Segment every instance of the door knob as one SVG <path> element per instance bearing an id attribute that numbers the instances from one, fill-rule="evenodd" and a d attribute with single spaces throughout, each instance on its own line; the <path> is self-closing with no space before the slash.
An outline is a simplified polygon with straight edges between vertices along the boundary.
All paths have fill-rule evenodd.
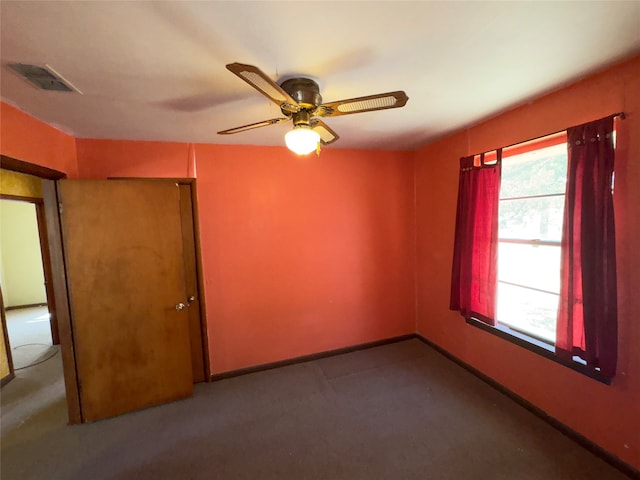
<path id="1" fill-rule="evenodd" d="M 192 295 L 193 296 L 188 297 L 187 302 L 187 306 L 189 307 L 192 303 L 193 302 L 196 300 L 196 297 Z"/>
<path id="2" fill-rule="evenodd" d="M 186 307 L 184 303 L 181 302 L 181 303 L 176 304 L 175 307 L 176 311 L 181 311 Z"/>

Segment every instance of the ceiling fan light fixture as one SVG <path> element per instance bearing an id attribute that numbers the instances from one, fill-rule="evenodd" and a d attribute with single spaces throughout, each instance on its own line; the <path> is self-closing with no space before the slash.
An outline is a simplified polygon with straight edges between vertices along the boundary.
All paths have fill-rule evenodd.
<path id="1" fill-rule="evenodd" d="M 320 140 L 320 135 L 316 132 L 306 125 L 299 125 L 285 135 L 285 143 L 290 150 L 299 155 L 306 155 L 316 150 L 318 144 Z"/>
<path id="2" fill-rule="evenodd" d="M 279 106 L 283 117 L 253 123 L 221 131 L 217 134 L 225 135 L 238 133 L 266 126 L 292 121 L 294 128 L 285 135 L 285 143 L 290 150 L 299 155 L 306 155 L 315 150 L 319 156 L 321 145 L 330 145 L 340 138 L 321 118 L 403 107 L 407 102 L 408 98 L 404 91 L 396 91 L 336 101 L 323 104 L 318 83 L 312 79 L 304 77 L 290 78 L 278 84 L 256 66 L 238 63 L 230 63 L 226 68 Z"/>

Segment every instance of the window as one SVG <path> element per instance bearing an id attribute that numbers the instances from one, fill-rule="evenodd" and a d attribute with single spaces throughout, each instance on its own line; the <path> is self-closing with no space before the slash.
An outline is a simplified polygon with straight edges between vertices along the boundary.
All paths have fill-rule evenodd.
<path id="1" fill-rule="evenodd" d="M 620 113 L 569 128 L 564 132 L 510 147 L 461 158 L 451 283 L 450 309 L 459 311 L 467 322 L 606 383 L 615 376 L 617 360 L 617 285 L 613 191 L 615 152 L 614 118 L 625 116 Z"/>
<path id="2" fill-rule="evenodd" d="M 532 144 L 520 144 L 503 151 L 501 185 L 499 198 L 498 229 L 497 305 L 496 314 L 498 323 L 550 344 L 555 343 L 560 282 L 561 244 L 563 217 L 567 172 L 567 155 L 566 134 L 541 139 Z"/>

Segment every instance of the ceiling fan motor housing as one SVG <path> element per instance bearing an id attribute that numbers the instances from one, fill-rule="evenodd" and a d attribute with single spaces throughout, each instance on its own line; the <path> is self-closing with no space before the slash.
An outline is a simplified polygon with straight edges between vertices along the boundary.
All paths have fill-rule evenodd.
<path id="1" fill-rule="evenodd" d="M 313 110 L 322 103 L 322 98 L 319 92 L 319 87 L 316 82 L 307 78 L 300 77 L 296 78 L 292 78 L 285 81 L 279 86 L 287 93 L 299 104 L 302 109 Z M 287 115 L 292 114 L 282 109 L 283 113 Z"/>

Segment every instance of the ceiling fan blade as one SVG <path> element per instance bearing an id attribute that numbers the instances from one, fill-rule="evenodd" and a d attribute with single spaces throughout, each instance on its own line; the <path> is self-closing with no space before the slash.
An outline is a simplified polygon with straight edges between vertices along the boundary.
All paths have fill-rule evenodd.
<path id="1" fill-rule="evenodd" d="M 340 137 L 326 124 L 317 118 L 312 121 L 312 129 L 320 135 L 320 140 L 323 145 L 327 145 L 337 141 Z"/>
<path id="2" fill-rule="evenodd" d="M 313 115 L 324 117 L 330 117 L 386 109 L 403 107 L 407 102 L 408 98 L 404 91 L 391 92 L 361 97 L 322 104 L 313 112 Z"/>
<path id="3" fill-rule="evenodd" d="M 299 111 L 300 107 L 296 101 L 278 85 L 262 71 L 255 66 L 237 63 L 227 64 L 226 68 L 233 73 L 270 99 L 279 106 L 285 110 L 293 113 Z"/>
<path id="4" fill-rule="evenodd" d="M 272 119 L 242 126 L 233 128 L 226 130 L 217 132 L 218 134 L 225 135 L 238 133 L 253 129 L 271 125 L 282 123 L 291 119 L 285 117 L 280 118 Z"/>

